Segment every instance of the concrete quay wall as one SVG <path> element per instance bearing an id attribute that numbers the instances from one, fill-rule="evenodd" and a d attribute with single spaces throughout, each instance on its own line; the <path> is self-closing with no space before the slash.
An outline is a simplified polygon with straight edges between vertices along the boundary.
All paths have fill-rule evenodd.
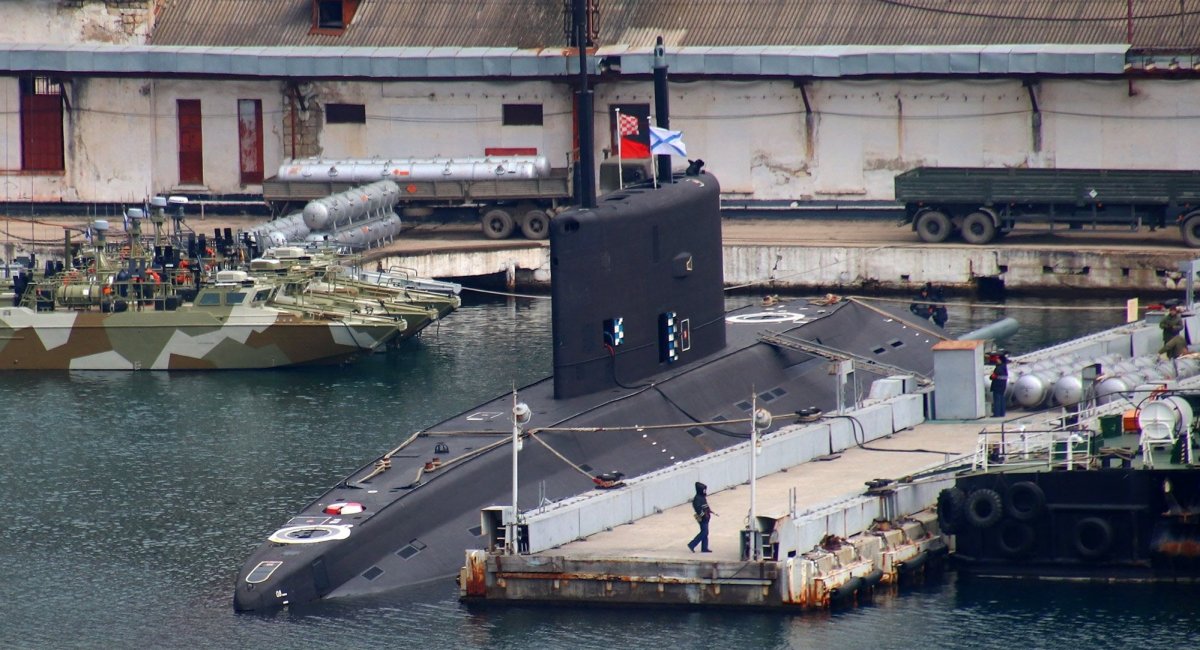
<path id="1" fill-rule="evenodd" d="M 727 287 L 748 286 L 794 292 L 851 290 L 911 292 L 926 282 L 961 290 L 974 290 L 982 277 L 1002 281 L 1007 290 L 1045 293 L 1086 291 L 1120 293 L 1176 290 L 1184 286 L 1179 264 L 1198 257 L 1197 251 L 1184 248 L 1176 250 L 1077 250 L 1064 248 L 885 245 L 816 246 L 737 243 L 724 246 L 724 276 Z M 496 249 L 459 249 L 387 253 L 368 262 L 413 269 L 419 277 L 466 278 L 499 275 L 508 287 L 545 290 L 550 284 L 550 252 L 546 245 L 528 244 Z"/>

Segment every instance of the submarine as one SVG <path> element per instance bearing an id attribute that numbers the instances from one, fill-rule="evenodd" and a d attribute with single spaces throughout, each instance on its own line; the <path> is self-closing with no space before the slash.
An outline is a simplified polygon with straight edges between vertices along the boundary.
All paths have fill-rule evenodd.
<path id="1" fill-rule="evenodd" d="M 874 379 L 901 374 L 927 378 L 933 371 L 932 344 L 944 339 L 939 330 L 903 311 L 874 307 L 852 300 L 749 301 L 743 308 L 726 311 L 719 183 L 716 177 L 695 164 L 683 175 L 660 174 L 658 182 L 588 198 L 550 221 L 553 374 L 412 434 L 336 484 L 268 535 L 237 572 L 233 603 L 238 612 L 268 612 L 312 606 L 325 600 L 377 594 L 456 576 L 468 550 L 488 547 L 480 511 L 511 503 L 513 430 L 517 416 L 530 416 L 519 446 L 518 509 L 522 511 L 598 489 L 621 489 L 620 476 L 637 477 L 741 442 L 749 437 L 743 424 L 755 403 L 777 415 L 765 434 L 803 418 L 811 418 L 866 394 Z M 831 368 L 835 361 L 853 360 L 855 380 L 847 385 Z M 661 83 L 656 64 L 656 95 L 665 96 L 665 65 Z"/>

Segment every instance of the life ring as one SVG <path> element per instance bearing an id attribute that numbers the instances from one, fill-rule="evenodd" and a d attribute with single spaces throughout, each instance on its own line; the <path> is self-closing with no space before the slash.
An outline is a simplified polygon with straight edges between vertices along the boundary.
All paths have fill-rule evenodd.
<path id="1" fill-rule="evenodd" d="M 1001 526 L 996 536 L 997 545 L 1001 553 L 1009 557 L 1019 557 L 1028 554 L 1034 547 L 1037 540 L 1035 530 L 1030 524 L 1020 521 L 1010 519 L 1005 521 Z"/>
<path id="2" fill-rule="evenodd" d="M 1041 515 L 1045 508 L 1045 494 L 1038 484 L 1029 481 L 1019 481 L 1008 488 L 1005 502 L 1007 514 L 1014 519 L 1020 521 L 1032 521 Z"/>
<path id="3" fill-rule="evenodd" d="M 332 515 L 349 515 L 362 513 L 365 509 L 362 503 L 354 502 L 336 502 L 328 505 L 323 509 L 324 513 Z"/>
<path id="4" fill-rule="evenodd" d="M 999 522 L 1003 515 L 1003 501 L 1001 497 L 996 491 L 989 488 L 982 488 L 973 491 L 967 496 L 964 509 L 965 516 L 968 522 L 977 528 L 988 528 Z"/>
<path id="5" fill-rule="evenodd" d="M 937 498 L 937 512 L 939 527 L 943 532 L 953 534 L 961 527 L 963 513 L 966 496 L 964 491 L 956 487 L 942 489 Z"/>
<path id="6" fill-rule="evenodd" d="M 1104 557 L 1112 546 L 1113 538 L 1113 532 L 1111 524 L 1105 519 L 1098 517 L 1085 517 L 1076 523 L 1073 530 L 1073 546 L 1081 558 L 1092 560 Z"/>

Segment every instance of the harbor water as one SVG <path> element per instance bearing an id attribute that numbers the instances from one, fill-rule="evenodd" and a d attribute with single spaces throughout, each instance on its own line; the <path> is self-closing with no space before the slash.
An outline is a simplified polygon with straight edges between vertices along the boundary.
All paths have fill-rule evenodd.
<path id="1" fill-rule="evenodd" d="M 1194 623 L 1196 588 L 1190 586 L 1029 583 L 947 580 L 842 613 L 805 613 L 528 607 L 469 609 L 459 604 L 452 580 L 374 597 L 324 603 L 305 613 L 285 612 L 270 617 L 234 614 L 230 603 L 235 572 L 261 540 L 326 488 L 422 427 L 550 373 L 549 300 L 468 297 L 462 309 L 415 340 L 353 366 L 264 372 L 0 373 L 0 566 L 0 648 L 250 648 L 254 647 L 593 648 L 677 647 L 682 648 L 1009 647 L 1098 644 L 1146 648 L 1200 647 L 1200 627 Z M 1124 304 L 1112 301 L 1102 310 L 1061 311 L 1027 301 L 1004 309 L 951 304 L 949 331 L 962 333 L 1010 314 L 1022 323 L 1021 331 L 1006 347 L 1015 354 L 1122 322 Z"/>

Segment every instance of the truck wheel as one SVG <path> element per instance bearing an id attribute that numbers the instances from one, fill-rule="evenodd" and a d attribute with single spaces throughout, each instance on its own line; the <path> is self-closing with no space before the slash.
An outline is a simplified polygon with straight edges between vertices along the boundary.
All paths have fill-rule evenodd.
<path id="1" fill-rule="evenodd" d="M 500 209 L 493 209 L 484 214 L 482 221 L 483 231 L 486 237 L 490 239 L 505 239 L 511 236 L 515 228 L 515 224 L 513 218 L 507 211 Z"/>
<path id="2" fill-rule="evenodd" d="M 1189 247 L 1200 248 L 1200 212 L 1195 212 L 1186 217 L 1180 226 L 1183 240 Z"/>
<path id="3" fill-rule="evenodd" d="M 544 211 L 539 209 L 533 209 L 525 213 L 521 226 L 522 233 L 526 239 L 537 240 L 545 239 L 549 236 L 550 219 L 549 215 Z"/>
<path id="4" fill-rule="evenodd" d="M 948 216 L 940 211 L 932 210 L 923 213 L 917 217 L 916 230 L 921 240 L 928 243 L 939 243 L 946 240 L 952 232 L 952 225 Z"/>
<path id="5" fill-rule="evenodd" d="M 995 237 L 996 231 L 995 224 L 990 215 L 980 210 L 967 215 L 962 223 L 961 232 L 963 238 L 968 244 L 980 245 L 988 243 Z"/>

